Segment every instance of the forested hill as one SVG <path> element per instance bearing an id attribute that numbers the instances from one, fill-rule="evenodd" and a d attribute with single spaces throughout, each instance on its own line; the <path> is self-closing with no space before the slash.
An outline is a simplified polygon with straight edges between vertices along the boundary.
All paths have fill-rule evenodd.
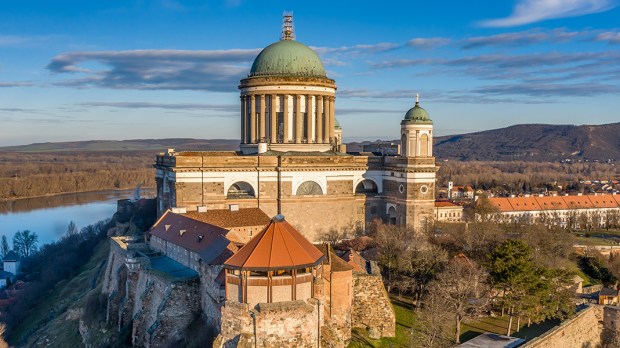
<path id="1" fill-rule="evenodd" d="M 504 128 L 467 134 L 435 137 L 435 156 L 441 159 L 473 160 L 490 161 L 509 161 L 513 160 L 530 161 L 557 161 L 565 159 L 580 160 L 595 160 L 606 161 L 610 159 L 620 162 L 620 123 L 600 125 L 556 125 L 534 124 L 517 125 Z"/>
<path id="2" fill-rule="evenodd" d="M 212 139 L 171 138 L 167 139 L 141 139 L 117 141 L 113 140 L 99 140 L 67 142 L 56 142 L 36 143 L 27 145 L 0 147 L 0 152 L 66 152 L 87 151 L 104 152 L 127 151 L 144 151 L 155 152 L 164 151 L 169 148 L 174 148 L 177 150 L 236 150 L 239 145 L 239 140 L 227 139 Z"/>

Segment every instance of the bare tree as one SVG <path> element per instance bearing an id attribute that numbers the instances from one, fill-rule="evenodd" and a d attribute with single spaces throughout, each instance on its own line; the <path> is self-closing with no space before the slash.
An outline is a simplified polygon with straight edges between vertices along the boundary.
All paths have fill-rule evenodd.
<path id="1" fill-rule="evenodd" d="M 10 249 L 9 246 L 7 239 L 5 235 L 2 236 L 2 241 L 0 247 L 3 259 L 6 255 L 7 255 Z"/>
<path id="2" fill-rule="evenodd" d="M 430 293 L 425 299 L 421 310 L 419 313 L 419 328 L 418 335 L 412 336 L 416 338 L 425 348 L 440 348 L 452 346 L 452 334 L 453 328 L 451 324 L 452 320 L 451 316 L 445 305 L 443 298 L 438 293 Z"/>
<path id="3" fill-rule="evenodd" d="M 30 256 L 37 251 L 38 247 L 38 235 L 35 233 L 28 230 L 24 230 L 22 231 L 18 231 L 13 238 L 13 250 L 21 256 L 26 257 Z"/>
<path id="4" fill-rule="evenodd" d="M 485 308 L 488 304 L 489 294 L 488 288 L 486 284 L 486 277 L 485 273 L 481 267 L 461 254 L 450 261 L 443 272 L 439 274 L 438 278 L 434 281 L 430 291 L 436 294 L 443 301 L 447 311 L 451 314 L 455 325 L 454 340 L 456 343 L 460 343 L 461 323 L 464 318 L 474 315 Z"/>

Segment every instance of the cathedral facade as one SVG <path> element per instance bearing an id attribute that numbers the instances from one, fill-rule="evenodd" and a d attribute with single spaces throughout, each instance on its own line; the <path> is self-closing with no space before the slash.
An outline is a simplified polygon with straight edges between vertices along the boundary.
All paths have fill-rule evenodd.
<path id="1" fill-rule="evenodd" d="M 255 60 L 247 77 L 240 81 L 240 147 L 238 151 L 208 151 L 176 152 L 172 150 L 158 155 L 155 163 L 159 216 L 169 209 L 185 211 L 206 211 L 213 209 L 259 208 L 270 216 L 282 214 L 311 241 L 320 240 L 322 234 L 334 230 L 362 230 L 374 219 L 380 219 L 387 223 L 409 226 L 416 230 L 422 229 L 434 216 L 436 163 L 433 154 L 433 124 L 427 112 L 416 102 L 414 107 L 407 111 L 400 124 L 402 146 L 399 154 L 387 156 L 377 153 L 347 153 L 342 141 L 342 130 L 336 118 L 336 82 L 327 76 L 321 59 L 311 48 L 295 40 L 291 19 L 285 15 L 281 39 L 262 50 Z"/>

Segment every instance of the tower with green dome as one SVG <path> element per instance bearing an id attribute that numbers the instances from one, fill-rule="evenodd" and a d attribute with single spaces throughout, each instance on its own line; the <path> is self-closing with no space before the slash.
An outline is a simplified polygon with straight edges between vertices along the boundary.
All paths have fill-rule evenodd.
<path id="1" fill-rule="evenodd" d="M 413 108 L 409 109 L 406 113 L 404 118 L 401 122 L 401 155 L 405 157 L 433 157 L 432 151 L 433 123 L 427 111 L 419 105 L 419 95 L 416 95 L 416 102 Z"/>
<path id="2" fill-rule="evenodd" d="M 335 104 L 335 81 L 327 77 L 323 63 L 317 54 L 309 47 L 295 40 L 295 34 L 293 28 L 292 15 L 284 15 L 280 40 L 264 48 L 255 59 L 248 75 L 239 85 L 241 102 L 241 151 L 245 154 L 261 153 L 268 150 L 283 152 L 322 152 L 338 150 L 338 139 L 336 135 Z"/>

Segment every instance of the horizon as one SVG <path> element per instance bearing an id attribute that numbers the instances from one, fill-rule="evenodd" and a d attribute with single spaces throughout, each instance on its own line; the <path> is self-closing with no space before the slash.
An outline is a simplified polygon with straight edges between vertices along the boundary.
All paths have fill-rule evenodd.
<path id="1" fill-rule="evenodd" d="M 125 2 L 87 3 L 70 1 L 3 4 L 0 14 L 0 122 L 0 146 L 18 146 L 32 143 L 175 138 L 218 139 L 239 139 L 238 85 L 260 50 L 279 39 L 282 12 L 293 9 L 297 40 L 316 50 L 337 86 L 336 116 L 343 128 L 343 139 L 388 140 L 399 139 L 399 123 L 419 91 L 422 105 L 434 121 L 437 136 L 473 133 L 516 125 L 537 123 L 557 125 L 605 124 L 618 122 L 620 83 L 620 32 L 616 20 L 620 12 L 620 0 L 576 0 L 564 5 L 550 0 L 513 0 L 502 4 L 488 0 L 473 6 L 463 3 L 394 3 L 386 6 L 345 2 L 297 3 L 289 9 L 274 1 L 257 3 L 241 0 L 228 0 L 217 2 L 164 0 L 152 2 Z"/>

